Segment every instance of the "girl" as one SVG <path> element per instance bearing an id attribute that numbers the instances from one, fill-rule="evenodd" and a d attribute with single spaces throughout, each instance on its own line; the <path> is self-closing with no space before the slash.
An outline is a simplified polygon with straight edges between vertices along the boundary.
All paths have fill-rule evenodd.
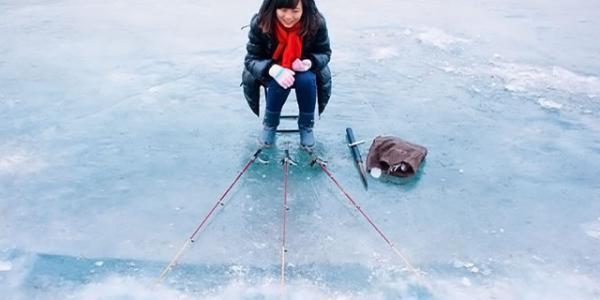
<path id="1" fill-rule="evenodd" d="M 276 129 L 279 124 L 281 110 L 290 92 L 290 88 L 295 88 L 299 110 L 298 124 L 301 146 L 310 150 L 315 146 L 315 139 L 313 134 L 314 114 L 317 98 L 319 115 L 322 113 L 331 95 L 331 74 L 327 65 L 330 60 L 331 52 L 329 39 L 324 17 L 319 12 L 313 0 L 264 0 L 258 14 L 253 17 L 251 22 L 243 78 L 244 94 L 254 113 L 258 115 L 258 111 L 261 85 L 266 87 L 266 109 L 259 141 L 264 148 L 274 145 Z"/>

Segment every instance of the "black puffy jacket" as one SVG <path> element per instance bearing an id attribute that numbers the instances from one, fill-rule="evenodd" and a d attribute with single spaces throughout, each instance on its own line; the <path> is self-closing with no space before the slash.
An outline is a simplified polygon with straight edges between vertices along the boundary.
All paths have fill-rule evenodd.
<path id="1" fill-rule="evenodd" d="M 261 31 L 257 21 L 258 17 L 256 14 L 252 19 L 250 26 L 249 39 L 246 47 L 247 51 L 245 58 L 245 67 L 242 76 L 242 83 L 245 97 L 252 111 L 258 116 L 259 114 L 260 87 L 265 85 L 268 79 L 268 70 L 274 63 L 272 56 L 277 46 L 277 42 L 275 38 L 270 37 Z M 321 17 L 322 21 L 320 27 L 314 36 L 305 37 L 303 40 L 302 59 L 310 59 L 312 62 L 311 70 L 315 72 L 317 81 L 317 89 L 318 107 L 319 115 L 323 112 L 328 102 L 331 95 L 331 73 L 328 66 L 331 55 L 331 51 L 329 38 L 325 20 Z"/>

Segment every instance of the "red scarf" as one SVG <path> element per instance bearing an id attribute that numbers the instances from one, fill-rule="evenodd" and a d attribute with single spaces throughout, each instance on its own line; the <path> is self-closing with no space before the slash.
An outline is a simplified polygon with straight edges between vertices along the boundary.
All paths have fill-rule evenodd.
<path id="1" fill-rule="evenodd" d="M 278 44 L 272 58 L 282 66 L 286 68 L 291 68 L 293 62 L 301 57 L 302 51 L 302 45 L 303 41 L 300 35 L 301 23 L 299 22 L 290 28 L 286 28 L 278 21 L 276 21 L 276 28 L 275 32 Z"/>

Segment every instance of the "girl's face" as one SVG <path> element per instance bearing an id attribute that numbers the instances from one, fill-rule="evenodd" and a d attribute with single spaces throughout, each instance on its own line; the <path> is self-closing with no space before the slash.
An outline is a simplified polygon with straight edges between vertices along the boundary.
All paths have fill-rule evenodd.
<path id="1" fill-rule="evenodd" d="M 284 8 L 276 9 L 276 13 L 278 21 L 286 28 L 290 28 L 300 21 L 303 11 L 302 7 L 302 3 L 303 2 L 299 1 L 297 7 L 293 9 L 288 8 Z"/>

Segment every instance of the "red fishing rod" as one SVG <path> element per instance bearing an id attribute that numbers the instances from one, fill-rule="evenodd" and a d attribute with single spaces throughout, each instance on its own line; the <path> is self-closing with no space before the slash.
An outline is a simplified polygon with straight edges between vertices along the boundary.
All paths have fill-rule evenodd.
<path id="1" fill-rule="evenodd" d="M 235 178 L 233 181 L 218 199 L 212 208 L 193 232 L 169 263 L 164 269 L 155 283 L 155 286 L 159 284 L 173 267 L 176 265 L 179 259 L 183 254 L 189 245 L 195 242 L 195 237 L 206 223 L 218 206 L 222 204 L 223 200 L 240 178 L 247 170 L 254 161 L 256 160 L 262 149 L 258 149 L 252 156 Z"/>
<path id="2" fill-rule="evenodd" d="M 321 168 L 328 176 L 338 188 L 350 202 L 360 213 L 368 222 L 373 228 L 385 241 L 388 244 L 395 254 L 401 258 L 405 265 L 417 278 L 422 279 L 420 272 L 415 268 L 413 266 L 407 258 L 407 257 L 400 252 L 391 241 L 363 210 L 346 190 L 339 183 L 328 169 L 325 161 L 324 161 L 313 153 L 312 152 L 311 166 L 318 164 Z M 424 280 L 423 282 L 428 285 Z"/>
<path id="3" fill-rule="evenodd" d="M 286 246 L 286 231 L 287 215 L 289 208 L 287 204 L 287 200 L 288 182 L 289 165 L 296 165 L 296 162 L 291 159 L 289 155 L 289 151 L 287 148 L 285 151 L 285 156 L 281 162 L 283 164 L 284 172 L 284 190 L 283 213 L 282 235 L 281 240 L 282 244 L 281 249 L 281 285 L 285 287 L 285 259 L 287 251 Z"/>

